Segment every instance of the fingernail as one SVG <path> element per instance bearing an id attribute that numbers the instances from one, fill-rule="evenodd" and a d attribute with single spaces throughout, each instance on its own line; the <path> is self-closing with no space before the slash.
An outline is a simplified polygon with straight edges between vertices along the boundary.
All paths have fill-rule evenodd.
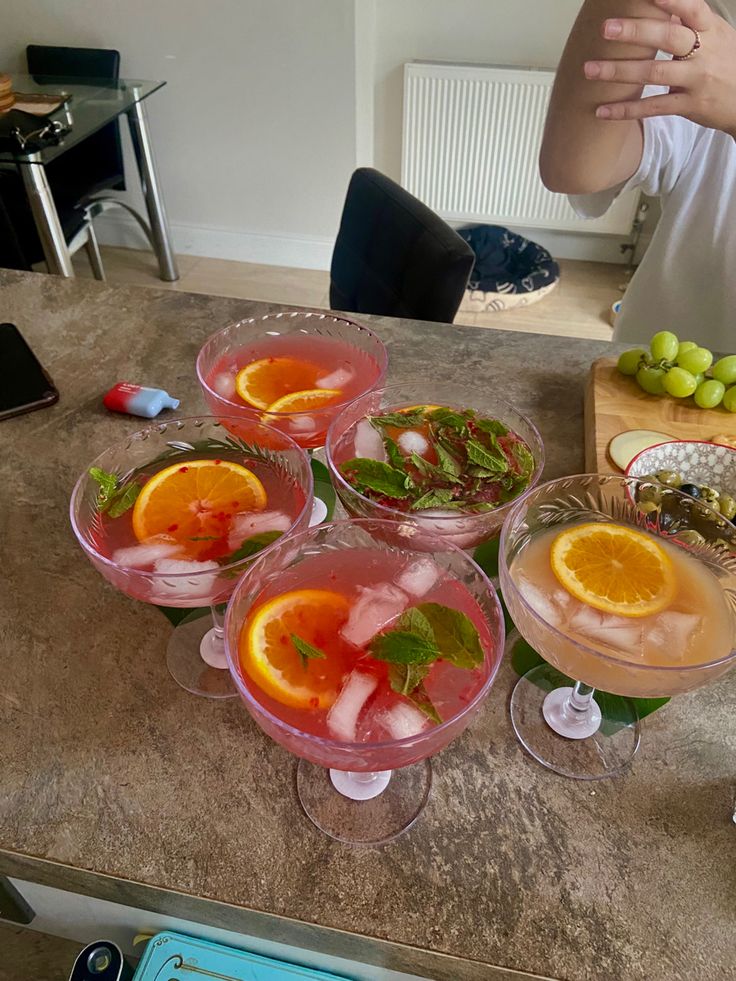
<path id="1" fill-rule="evenodd" d="M 584 71 L 587 78 L 595 78 L 599 77 L 601 72 L 600 65 L 595 62 L 586 62 L 584 66 Z"/>
<path id="2" fill-rule="evenodd" d="M 605 37 L 611 38 L 618 37 L 622 32 L 622 25 L 621 21 L 615 20 L 609 20 L 605 22 L 604 33 Z"/>
<path id="3" fill-rule="evenodd" d="M 612 115 L 611 109 L 607 106 L 602 106 L 597 108 L 596 113 L 596 117 L 604 119 L 610 119 Z"/>

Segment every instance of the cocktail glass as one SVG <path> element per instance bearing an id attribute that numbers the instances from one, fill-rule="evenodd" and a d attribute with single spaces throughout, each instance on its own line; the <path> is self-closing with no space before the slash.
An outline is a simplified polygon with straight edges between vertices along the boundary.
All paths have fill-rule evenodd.
<path id="1" fill-rule="evenodd" d="M 442 406 L 457 409 L 474 409 L 481 416 L 501 421 L 527 444 L 534 458 L 534 468 L 526 493 L 539 481 L 544 465 L 544 447 L 538 431 L 531 421 L 507 402 L 492 395 L 459 384 L 431 382 L 431 385 L 400 384 L 366 394 L 345 407 L 331 425 L 327 435 L 326 450 L 328 469 L 340 501 L 350 516 L 406 522 L 411 520 L 423 531 L 464 549 L 472 549 L 481 543 L 498 535 L 505 517 L 518 498 L 483 513 L 465 514 L 434 509 L 427 512 L 407 512 L 379 503 L 356 490 L 342 474 L 341 467 L 347 461 L 366 452 L 356 452 L 355 440 L 357 427 L 366 417 L 420 405 Z"/>
<path id="2" fill-rule="evenodd" d="M 378 337 L 365 326 L 334 314 L 293 311 L 269 314 L 232 323 L 209 338 L 199 352 L 196 364 L 197 376 L 212 415 L 241 418 L 256 415 L 260 420 L 286 433 L 304 449 L 323 447 L 329 424 L 350 401 L 381 385 L 389 362 L 386 349 Z M 289 357 L 312 362 L 337 379 L 334 384 L 342 393 L 338 400 L 320 408 L 290 412 L 271 412 L 248 405 L 235 393 L 235 374 L 250 362 L 269 357 Z"/>
<path id="3" fill-rule="evenodd" d="M 120 489 L 175 464 L 199 460 L 220 460 L 240 464 L 255 472 L 268 492 L 267 515 L 261 523 L 264 529 L 273 511 L 273 522 L 283 537 L 307 528 L 312 508 L 312 475 L 307 455 L 286 434 L 253 420 L 222 419 L 203 416 L 155 423 L 133 434 L 99 455 L 79 477 L 71 497 L 70 513 L 73 530 L 88 559 L 109 582 L 128 597 L 163 607 L 194 610 L 175 627 L 168 645 L 167 664 L 174 681 L 191 693 L 212 698 L 233 697 L 236 693 L 226 666 L 223 609 L 238 579 L 252 561 L 253 556 L 217 563 L 181 563 L 192 567 L 181 571 L 156 571 L 156 563 L 177 551 L 172 547 L 154 545 L 150 555 L 137 551 L 139 544 L 131 528 L 130 513 L 109 521 L 100 511 L 100 486 L 89 473 L 94 468 L 116 476 Z M 268 533 L 260 545 L 260 555 L 276 546 Z M 211 617 L 203 616 L 201 608 L 210 606 Z"/>
<path id="4" fill-rule="evenodd" d="M 639 501 L 653 484 L 623 476 L 591 474 L 567 477 L 540 485 L 512 508 L 504 524 L 500 544 L 499 564 L 502 595 L 520 635 L 548 662 L 529 671 L 518 681 L 511 699 L 511 720 L 520 742 L 536 760 L 558 773 L 578 779 L 598 779 L 618 774 L 632 759 L 640 743 L 639 716 L 633 698 L 669 697 L 691 691 L 723 675 L 736 662 L 736 556 L 727 545 L 702 540 L 708 529 L 734 547 L 734 528 L 708 507 L 668 488 L 660 488 L 668 497 L 668 511 L 643 513 Z M 705 576 L 719 619 L 710 616 L 711 635 L 691 655 L 689 638 L 695 626 L 673 607 L 647 618 L 601 618 L 586 639 L 581 638 L 578 616 L 551 571 L 548 545 L 539 546 L 540 538 L 586 522 L 614 523 L 649 533 L 671 550 L 679 595 L 695 588 Z M 666 655 L 645 655 L 644 637 L 655 629 L 667 630 Z M 708 611 L 703 610 L 703 621 L 708 628 Z"/>
<path id="5" fill-rule="evenodd" d="M 297 794 L 306 814 L 316 826 L 333 838 L 352 843 L 376 844 L 388 841 L 409 828 L 421 813 L 431 789 L 431 767 L 428 759 L 456 739 L 478 713 L 494 681 L 503 651 L 504 627 L 500 604 L 485 575 L 466 553 L 410 524 L 367 520 L 351 520 L 322 525 L 282 543 L 254 563 L 236 587 L 228 607 L 225 623 L 227 656 L 235 684 L 247 710 L 267 735 L 300 759 L 297 768 Z M 441 602 L 467 613 L 479 631 L 483 661 L 470 673 L 439 660 L 431 669 L 447 672 L 425 680 L 431 695 L 438 689 L 442 723 L 426 722 L 426 728 L 402 738 L 381 737 L 381 698 L 407 707 L 410 717 L 422 714 L 384 684 L 362 711 L 354 740 L 335 739 L 324 713 L 311 714 L 289 709 L 264 693 L 241 664 L 240 646 L 245 622 L 265 601 L 294 589 L 323 587 L 325 574 L 331 589 L 365 597 L 365 589 L 397 589 L 392 570 L 417 560 L 435 564 L 437 578 L 421 598 L 405 597 L 410 606 L 441 596 Z M 371 670 L 371 659 L 364 654 L 347 671 Z M 371 635 L 385 625 L 362 620 L 360 629 Z"/>

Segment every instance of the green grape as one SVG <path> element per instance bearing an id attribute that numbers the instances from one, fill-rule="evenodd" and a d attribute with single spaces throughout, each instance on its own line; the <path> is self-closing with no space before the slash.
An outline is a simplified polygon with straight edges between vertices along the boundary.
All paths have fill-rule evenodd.
<path id="1" fill-rule="evenodd" d="M 672 367 L 665 375 L 663 381 L 663 385 L 666 392 L 676 398 L 685 398 L 692 394 L 696 390 L 697 384 L 694 376 L 688 371 L 680 367 Z"/>
<path id="2" fill-rule="evenodd" d="M 705 374 L 702 372 L 700 372 L 694 375 L 694 376 L 696 380 L 696 384 L 699 386 L 705 379 Z"/>
<path id="3" fill-rule="evenodd" d="M 697 347 L 685 352 L 682 356 L 678 356 L 678 365 L 688 372 L 694 375 L 698 373 L 707 371 L 711 365 L 713 360 L 713 354 L 708 350 L 701 347 Z"/>
<path id="4" fill-rule="evenodd" d="M 686 352 L 694 349 L 698 346 L 695 342 L 691 341 L 681 341 L 678 347 L 677 358 L 678 361 L 680 356 Z"/>
<path id="5" fill-rule="evenodd" d="M 665 374 L 664 369 L 651 366 L 644 366 L 637 371 L 636 378 L 637 382 L 642 389 L 646 392 L 653 395 L 659 395 L 664 393 L 663 381 Z"/>
<path id="6" fill-rule="evenodd" d="M 731 412 L 736 412 L 736 387 L 732 387 L 727 389 L 723 397 L 722 402 L 724 408 Z"/>
<path id="7" fill-rule="evenodd" d="M 694 395 L 694 400 L 697 405 L 702 408 L 707 409 L 715 408 L 722 401 L 725 391 L 725 385 L 720 381 L 715 379 L 711 379 L 702 382 L 696 389 Z"/>
<path id="8" fill-rule="evenodd" d="M 713 365 L 712 373 L 713 378 L 726 385 L 730 385 L 736 382 L 736 355 L 732 355 L 722 358 Z"/>
<path id="9" fill-rule="evenodd" d="M 655 333 L 650 342 L 650 348 L 652 356 L 655 361 L 661 360 L 674 361 L 678 354 L 679 345 L 679 341 L 677 337 L 674 333 L 667 331 L 660 331 Z"/>
<path id="10" fill-rule="evenodd" d="M 623 374 L 629 376 L 633 376 L 637 373 L 641 359 L 647 356 L 648 352 L 642 348 L 637 348 L 625 352 L 619 357 L 617 366 L 619 371 Z"/>

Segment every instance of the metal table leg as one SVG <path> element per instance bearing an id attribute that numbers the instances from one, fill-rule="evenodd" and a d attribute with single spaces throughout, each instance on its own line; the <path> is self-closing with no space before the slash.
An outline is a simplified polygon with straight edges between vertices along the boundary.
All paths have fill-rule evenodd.
<path id="1" fill-rule="evenodd" d="M 28 157 L 28 161 L 19 165 L 26 193 L 43 250 L 49 272 L 73 279 L 75 275 L 70 255 L 40 154 L 33 154 Z"/>
<path id="2" fill-rule="evenodd" d="M 148 125 L 144 101 L 138 100 L 127 112 L 132 140 L 137 160 L 153 237 L 154 248 L 159 262 L 160 278 L 165 281 L 176 281 L 179 277 L 175 255 L 173 249 L 163 197 L 159 181 Z"/>

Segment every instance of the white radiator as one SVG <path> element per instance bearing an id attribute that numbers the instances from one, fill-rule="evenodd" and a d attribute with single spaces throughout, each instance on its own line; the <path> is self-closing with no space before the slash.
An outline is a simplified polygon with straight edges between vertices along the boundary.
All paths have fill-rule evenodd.
<path id="1" fill-rule="evenodd" d="M 538 174 L 538 156 L 554 72 L 525 69 L 418 62 L 404 65 L 404 108 L 402 154 L 402 185 L 449 222 L 487 222 L 520 227 L 628 236 L 639 200 L 638 190 L 622 195 L 602 218 L 591 220 L 578 218 L 565 196 L 547 191 Z"/>

